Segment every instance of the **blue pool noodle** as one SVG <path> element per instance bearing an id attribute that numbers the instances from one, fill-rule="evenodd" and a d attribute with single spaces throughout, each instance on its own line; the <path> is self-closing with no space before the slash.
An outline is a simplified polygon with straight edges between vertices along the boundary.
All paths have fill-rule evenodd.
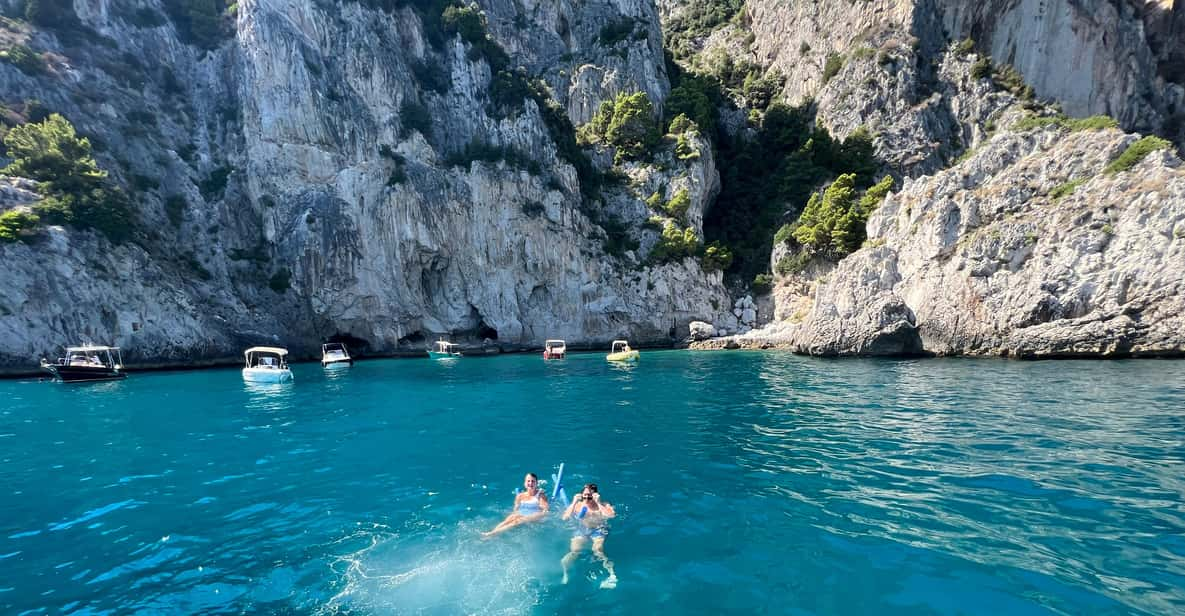
<path id="1" fill-rule="evenodd" d="M 560 463 L 557 473 L 552 474 L 553 489 L 551 497 L 551 501 L 560 503 L 565 508 L 570 504 L 562 483 L 564 468 L 564 463 Z"/>

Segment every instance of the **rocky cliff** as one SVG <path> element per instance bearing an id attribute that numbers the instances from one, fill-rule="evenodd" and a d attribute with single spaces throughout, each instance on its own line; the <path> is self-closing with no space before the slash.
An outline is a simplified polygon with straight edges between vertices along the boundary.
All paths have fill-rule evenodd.
<path id="1" fill-rule="evenodd" d="M 48 69 L 33 76 L 0 63 L 0 96 L 11 110 L 31 100 L 65 116 L 96 144 L 98 162 L 132 192 L 143 230 L 134 241 L 114 245 L 96 233 L 50 227 L 28 242 L 0 244 L 4 282 L 0 287 L 0 370 L 21 371 L 65 345 L 83 340 L 120 345 L 132 364 L 188 363 L 232 357 L 247 343 L 278 342 L 306 355 L 332 335 L 381 353 L 420 350 L 438 335 L 513 348 L 536 345 L 549 336 L 589 345 L 625 335 L 642 344 L 667 342 L 692 319 L 714 319 L 730 305 L 718 273 L 705 272 L 693 257 L 661 264 L 645 259 L 657 232 L 642 225 L 651 213 L 642 201 L 657 186 L 685 186 L 693 197 L 686 219 L 695 230 L 718 182 L 711 156 L 634 165 L 638 186 L 625 179 L 591 188 L 574 165 L 564 123 L 584 124 L 602 101 L 624 92 L 645 91 L 660 110 L 668 88 L 654 4 L 642 1 L 481 3 L 491 43 L 441 29 L 440 2 L 331 2 L 319 0 L 244 0 L 219 20 L 213 38 L 195 39 L 194 26 L 154 1 L 77 0 L 75 27 L 40 27 L 9 19 L 4 35 L 44 56 Z M 606 228 L 636 250 L 610 250 Z M 611 42 L 602 35 L 610 25 L 629 34 Z"/>
<path id="2" fill-rule="evenodd" d="M 907 182 L 902 190 L 886 200 L 868 222 L 868 244 L 819 276 L 795 277 L 786 283 L 783 304 L 798 304 L 798 312 L 746 338 L 706 345 L 778 346 L 818 355 L 885 354 L 995 355 L 1027 358 L 1179 355 L 1185 343 L 1185 167 L 1170 149 L 1157 149 L 1126 171 L 1115 171 L 1112 163 L 1138 139 L 1115 129 L 1093 130 L 1049 126 L 1033 130 L 999 133 L 964 161 L 931 177 Z"/>
<path id="3" fill-rule="evenodd" d="M 1185 38 L 1178 36 L 1185 13 L 1185 7 L 1158 0 L 912 0 L 904 2 L 882 0 L 854 3 L 785 2 L 778 0 L 753 0 L 745 4 L 754 37 L 753 52 L 758 59 L 786 74 L 786 95 L 792 99 L 815 95 L 822 87 L 828 58 L 851 59 L 865 49 L 890 52 L 902 46 L 931 59 L 952 41 L 970 40 L 975 50 L 1016 69 L 1039 97 L 1057 101 L 1068 114 L 1076 116 L 1103 114 L 1114 117 L 1129 131 L 1167 133 L 1179 143 L 1185 143 L 1185 80 L 1176 61 L 1185 51 Z"/>
<path id="4" fill-rule="evenodd" d="M 716 31 L 699 39 L 698 59 L 739 44 L 767 71 L 784 76 L 783 98 L 812 101 L 818 121 L 838 137 L 869 130 L 884 169 L 898 178 L 898 189 L 869 217 L 865 247 L 841 259 L 786 241 L 776 242 L 770 264 L 774 274 L 772 321 L 751 333 L 692 343 L 696 348 L 775 347 L 822 355 L 962 354 L 1025 357 L 1084 357 L 1182 354 L 1182 304 L 1176 297 L 1185 285 L 1185 210 L 1180 162 L 1172 147 L 1112 128 L 1108 118 L 1075 121 L 1063 116 L 1109 115 L 1125 129 L 1158 133 L 1181 142 L 1182 82 L 1170 59 L 1185 43 L 1166 34 L 1182 21 L 1180 6 L 1139 2 L 883 2 L 822 4 L 757 0 Z M 1117 171 L 1118 161 L 1152 149 L 1136 166 Z M 794 221 L 803 204 L 787 204 L 786 221 Z"/>

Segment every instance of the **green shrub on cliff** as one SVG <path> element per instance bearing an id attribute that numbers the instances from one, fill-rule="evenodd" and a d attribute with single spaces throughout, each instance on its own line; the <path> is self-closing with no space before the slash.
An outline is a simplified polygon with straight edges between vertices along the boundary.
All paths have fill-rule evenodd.
<path id="1" fill-rule="evenodd" d="M 578 137 L 585 143 L 602 143 L 613 147 L 617 150 L 615 159 L 619 162 L 625 159 L 638 159 L 649 153 L 658 142 L 660 137 L 653 106 L 645 92 L 636 92 L 632 94 L 621 93 L 612 101 L 605 101 L 591 120 L 578 131 Z"/>
<path id="2" fill-rule="evenodd" d="M 751 284 L 751 288 L 755 294 L 762 295 L 766 294 L 772 289 L 773 281 L 773 276 L 768 273 L 762 273 L 755 276 Z"/>
<path id="3" fill-rule="evenodd" d="M 689 56 L 694 52 L 697 40 L 701 39 L 717 28 L 729 22 L 742 10 L 745 0 L 686 0 L 681 3 L 683 9 L 664 23 L 664 32 L 667 45 L 677 57 L 682 58 Z"/>
<path id="4" fill-rule="evenodd" d="M 0 52 L 0 60 L 11 64 L 27 75 L 34 76 L 46 72 L 46 63 L 42 56 L 28 47 L 22 44 L 16 44 L 6 50 Z"/>
<path id="5" fill-rule="evenodd" d="M 667 220 L 659 239 L 649 255 L 652 260 L 660 263 L 675 260 L 694 255 L 699 247 L 700 239 L 692 227 L 682 228 L 673 221 Z"/>
<path id="6" fill-rule="evenodd" d="M 1151 152 L 1161 149 L 1172 148 L 1172 143 L 1162 138 L 1150 135 L 1144 137 L 1133 143 L 1118 157 L 1105 168 L 1105 172 L 1109 174 L 1115 174 L 1127 171 L 1144 159 Z"/>
<path id="7" fill-rule="evenodd" d="M 876 208 L 891 189 L 893 184 L 892 178 L 887 176 L 880 182 L 867 190 L 861 198 L 856 198 L 856 174 L 845 174 L 838 177 L 822 194 L 813 194 L 791 235 L 801 244 L 816 252 L 822 252 L 837 256 L 843 256 L 858 249 L 866 237 L 865 226 L 869 215 Z"/>
<path id="8" fill-rule="evenodd" d="M 1084 118 L 1070 118 L 1062 114 L 1051 116 L 1038 116 L 1029 114 L 1012 125 L 1011 130 L 1022 132 L 1050 126 L 1058 126 L 1074 132 L 1090 130 L 1100 130 L 1118 128 L 1118 123 L 1115 119 L 1105 115 L 1097 115 Z"/>
<path id="9" fill-rule="evenodd" d="M 782 244 L 787 242 L 793 238 L 793 232 L 795 228 L 794 224 L 788 223 L 781 226 L 776 233 L 774 237 L 774 244 Z"/>
<path id="10" fill-rule="evenodd" d="M 1074 180 L 1070 180 L 1059 185 L 1050 191 L 1049 196 L 1056 201 L 1068 196 L 1072 194 L 1079 186 L 1085 182 L 1088 178 L 1079 178 Z"/>
<path id="11" fill-rule="evenodd" d="M 833 53 L 828 55 L 826 59 L 822 76 L 822 83 L 827 84 L 844 66 L 846 59 L 842 54 Z"/>
<path id="12" fill-rule="evenodd" d="M 731 264 L 734 257 L 732 251 L 718 241 L 714 241 L 704 247 L 701 257 L 701 265 L 705 271 L 726 270 Z"/>
<path id="13" fill-rule="evenodd" d="M 36 228 L 39 219 L 36 215 L 26 211 L 13 209 L 0 213 L 0 242 L 12 242 L 25 237 L 28 232 Z"/>
<path id="14" fill-rule="evenodd" d="M 673 218 L 677 219 L 681 219 L 686 215 L 691 203 L 689 191 L 686 189 L 679 189 L 672 197 L 663 208 L 666 213 Z"/>
<path id="15" fill-rule="evenodd" d="M 978 80 L 990 77 L 992 72 L 992 65 L 990 59 L 986 57 L 981 57 L 971 66 L 969 74 L 971 78 Z"/>
<path id="16" fill-rule="evenodd" d="M 77 136 L 73 126 L 61 115 L 51 114 L 44 122 L 13 127 L 5 137 L 4 142 L 12 162 L 0 172 L 10 175 L 29 178 L 40 182 L 39 189 L 44 198 L 35 208 L 41 219 L 52 224 L 68 224 L 81 228 L 96 228 L 114 241 L 121 241 L 130 235 L 133 219 L 131 204 L 122 190 L 111 185 L 105 171 L 101 170 L 92 156 L 90 141 Z"/>

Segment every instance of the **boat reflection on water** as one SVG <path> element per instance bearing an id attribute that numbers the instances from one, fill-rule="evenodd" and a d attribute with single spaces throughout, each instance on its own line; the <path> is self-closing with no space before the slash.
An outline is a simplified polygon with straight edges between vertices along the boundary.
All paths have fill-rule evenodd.
<path id="1" fill-rule="evenodd" d="M 245 405 L 246 410 L 259 411 L 275 411 L 291 407 L 295 389 L 291 381 L 280 383 L 267 383 L 243 381 L 244 389 L 248 395 L 248 399 Z"/>

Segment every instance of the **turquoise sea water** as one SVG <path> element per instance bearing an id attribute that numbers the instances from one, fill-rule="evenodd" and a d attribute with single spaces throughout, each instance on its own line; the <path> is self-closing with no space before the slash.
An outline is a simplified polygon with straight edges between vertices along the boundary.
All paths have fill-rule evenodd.
<path id="1" fill-rule="evenodd" d="M 776 353 L 646 351 L 637 367 L 612 366 L 594 353 L 546 363 L 535 354 L 454 361 L 376 360 L 331 374 L 314 364 L 297 365 L 295 385 L 248 388 L 235 369 L 133 375 L 125 382 L 76 386 L 24 381 L 0 381 L 0 613 L 257 612 L 440 613 L 683 613 L 876 614 L 1182 613 L 1185 599 L 1185 363 L 1165 361 L 1071 362 L 819 360 Z M 477 536 L 506 515 L 525 470 L 548 476 L 559 461 L 567 462 L 569 491 L 590 480 L 619 511 L 605 545 L 621 580 L 616 590 L 599 589 L 606 572 L 589 557 L 578 561 L 570 584 L 560 585 L 560 563 L 572 531 L 556 519 L 484 542 Z"/>

